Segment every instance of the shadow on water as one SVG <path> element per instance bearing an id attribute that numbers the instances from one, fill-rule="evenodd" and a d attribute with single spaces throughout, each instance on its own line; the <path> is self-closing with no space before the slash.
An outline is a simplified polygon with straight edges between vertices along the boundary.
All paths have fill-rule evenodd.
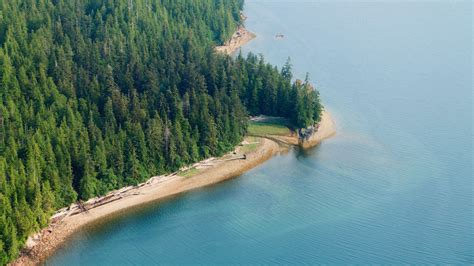
<path id="1" fill-rule="evenodd" d="M 308 157 L 312 157 L 316 155 L 321 148 L 322 145 L 324 145 L 324 143 L 322 143 L 310 148 L 304 149 L 300 147 L 294 147 L 293 153 L 295 157 L 299 160 L 307 159 Z"/>

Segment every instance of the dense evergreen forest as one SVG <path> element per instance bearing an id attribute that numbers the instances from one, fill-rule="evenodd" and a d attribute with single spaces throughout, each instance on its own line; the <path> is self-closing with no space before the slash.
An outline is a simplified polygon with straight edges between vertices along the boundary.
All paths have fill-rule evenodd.
<path id="1" fill-rule="evenodd" d="M 231 57 L 215 53 L 213 47 L 229 38 L 241 22 L 242 0 L 0 0 L 0 265 L 15 258 L 28 235 L 47 225 L 49 216 L 57 209 L 80 199 L 87 199 L 127 185 L 140 183 L 152 176 L 176 170 L 182 166 L 210 156 L 218 156 L 230 150 L 241 141 L 246 132 L 248 116 L 262 114 L 287 117 L 298 127 L 305 127 L 318 121 L 321 109 L 318 94 L 307 82 L 292 82 L 291 65 L 287 65 L 280 71 L 255 55 Z"/>

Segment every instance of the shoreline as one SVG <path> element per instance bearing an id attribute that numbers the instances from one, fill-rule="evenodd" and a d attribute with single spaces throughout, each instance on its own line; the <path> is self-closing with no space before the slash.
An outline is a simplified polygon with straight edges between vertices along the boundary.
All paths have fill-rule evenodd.
<path id="1" fill-rule="evenodd" d="M 335 123 L 331 115 L 327 110 L 323 110 L 321 116 L 321 120 L 319 123 L 319 127 L 317 131 L 306 140 L 303 142 L 301 142 L 297 135 L 287 136 L 274 135 L 256 136 L 261 137 L 269 139 L 276 142 L 281 145 L 288 146 L 299 146 L 304 149 L 310 148 L 316 146 L 324 140 L 333 137 L 336 133 Z"/>
<path id="2" fill-rule="evenodd" d="M 329 112 L 324 110 L 322 113 L 321 119 L 318 130 L 306 141 L 302 143 L 300 143 L 300 146 L 305 149 L 310 148 L 317 145 L 323 141 L 323 140 L 328 139 L 332 137 L 336 134 L 336 128 L 335 123 L 330 113 Z"/>
<path id="3" fill-rule="evenodd" d="M 179 194 L 195 189 L 215 184 L 236 177 L 270 159 L 275 155 L 285 151 L 288 146 L 298 145 L 297 137 L 280 137 L 275 139 L 272 135 L 267 137 L 255 137 L 254 142 L 250 142 L 250 137 L 246 138 L 242 144 L 236 147 L 235 151 L 218 158 L 212 158 L 204 160 L 181 172 L 151 178 L 146 182 L 134 187 L 129 187 L 110 192 L 105 196 L 88 200 L 84 206 L 96 203 L 95 207 L 85 210 L 76 204 L 62 209 L 52 217 L 50 225 L 29 238 L 18 259 L 11 263 L 11 265 L 36 265 L 42 263 L 67 241 L 75 232 L 87 225 L 131 208 Z M 336 132 L 333 120 L 328 112 L 324 111 L 318 132 L 313 135 L 307 145 L 299 145 L 306 148 L 315 146 L 325 139 L 333 136 Z M 186 177 L 186 174 L 178 175 L 197 168 L 198 172 Z M 248 152 L 243 148 L 253 144 L 257 144 L 254 150 Z M 106 203 L 100 202 L 114 195 L 119 197 Z"/>
<path id="4" fill-rule="evenodd" d="M 220 46 L 216 46 L 215 49 L 218 52 L 230 55 L 249 42 L 255 38 L 257 38 L 255 34 L 249 31 L 244 27 L 243 26 L 239 26 L 236 31 L 232 36 L 230 40 L 225 43 L 225 44 Z"/>
<path id="5" fill-rule="evenodd" d="M 199 172 L 188 177 L 182 176 L 176 173 L 154 177 L 137 186 L 124 188 L 111 192 L 105 196 L 92 199 L 83 204 L 86 206 L 114 195 L 120 195 L 117 199 L 104 204 L 100 204 L 90 209 L 83 210 L 76 203 L 67 208 L 62 209 L 52 217 L 50 225 L 29 238 L 18 259 L 11 263 L 11 265 L 34 265 L 42 263 L 46 258 L 50 256 L 69 239 L 69 237 L 83 227 L 106 217 L 134 207 L 162 199 L 195 189 L 218 183 L 237 176 L 259 165 L 279 152 L 278 144 L 268 139 L 260 138 L 255 151 L 246 153 L 246 160 L 241 158 L 241 150 L 247 145 L 239 145 L 234 151 L 219 158 L 211 158 L 192 165 L 196 167 L 202 167 Z M 60 219 L 54 218 L 60 215 L 64 217 Z"/>

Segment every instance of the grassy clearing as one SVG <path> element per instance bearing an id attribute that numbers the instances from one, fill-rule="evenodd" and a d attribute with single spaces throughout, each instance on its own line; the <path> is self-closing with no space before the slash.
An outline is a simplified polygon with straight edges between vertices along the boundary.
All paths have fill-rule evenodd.
<path id="1" fill-rule="evenodd" d="M 177 174 L 180 176 L 185 177 L 190 177 L 194 175 L 199 173 L 200 170 L 196 168 L 192 168 L 184 171 L 181 171 Z"/>
<path id="2" fill-rule="evenodd" d="M 251 121 L 249 125 L 248 130 L 249 135 L 259 136 L 272 135 L 286 136 L 291 134 L 290 129 L 286 126 L 284 124 L 272 122 L 257 122 Z"/>
<path id="3" fill-rule="evenodd" d="M 246 144 L 244 145 L 240 148 L 240 152 L 245 154 L 248 153 L 252 152 L 256 150 L 260 142 L 260 139 L 256 137 L 250 137 L 252 136 L 248 137 L 247 136 L 246 141 L 250 144 Z"/>
<path id="4" fill-rule="evenodd" d="M 240 148 L 240 152 L 245 154 L 246 153 L 250 153 L 256 151 L 259 143 L 258 139 L 254 138 L 254 140 L 253 140 L 249 138 L 249 139 L 246 140 L 250 143 L 248 144 L 246 144 Z"/>
<path id="5" fill-rule="evenodd" d="M 243 146 L 241 150 L 241 152 L 245 154 L 245 153 L 249 153 L 255 151 L 257 149 L 258 145 L 257 143 L 251 143 L 253 144 L 248 144 Z"/>

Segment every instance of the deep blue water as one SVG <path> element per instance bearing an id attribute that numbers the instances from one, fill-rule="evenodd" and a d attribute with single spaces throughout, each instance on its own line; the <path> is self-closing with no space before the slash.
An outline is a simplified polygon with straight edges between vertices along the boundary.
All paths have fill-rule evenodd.
<path id="1" fill-rule="evenodd" d="M 179 264 L 210 264 L 325 263 L 329 264 L 364 263 L 474 263 L 473 195 L 472 24 L 472 3 L 468 1 L 294 1 L 246 0 L 247 27 L 259 36 L 243 50 L 263 54 L 270 62 L 281 66 L 290 55 L 297 76 L 303 78 L 307 70 L 320 91 L 325 104 L 337 122 L 338 135 L 314 149 L 305 152 L 297 150 L 277 157 L 236 179 L 155 204 L 78 233 L 69 243 L 46 263 L 54 265 Z M 273 37 L 279 33 L 285 34 L 285 39 L 277 40 Z"/>

